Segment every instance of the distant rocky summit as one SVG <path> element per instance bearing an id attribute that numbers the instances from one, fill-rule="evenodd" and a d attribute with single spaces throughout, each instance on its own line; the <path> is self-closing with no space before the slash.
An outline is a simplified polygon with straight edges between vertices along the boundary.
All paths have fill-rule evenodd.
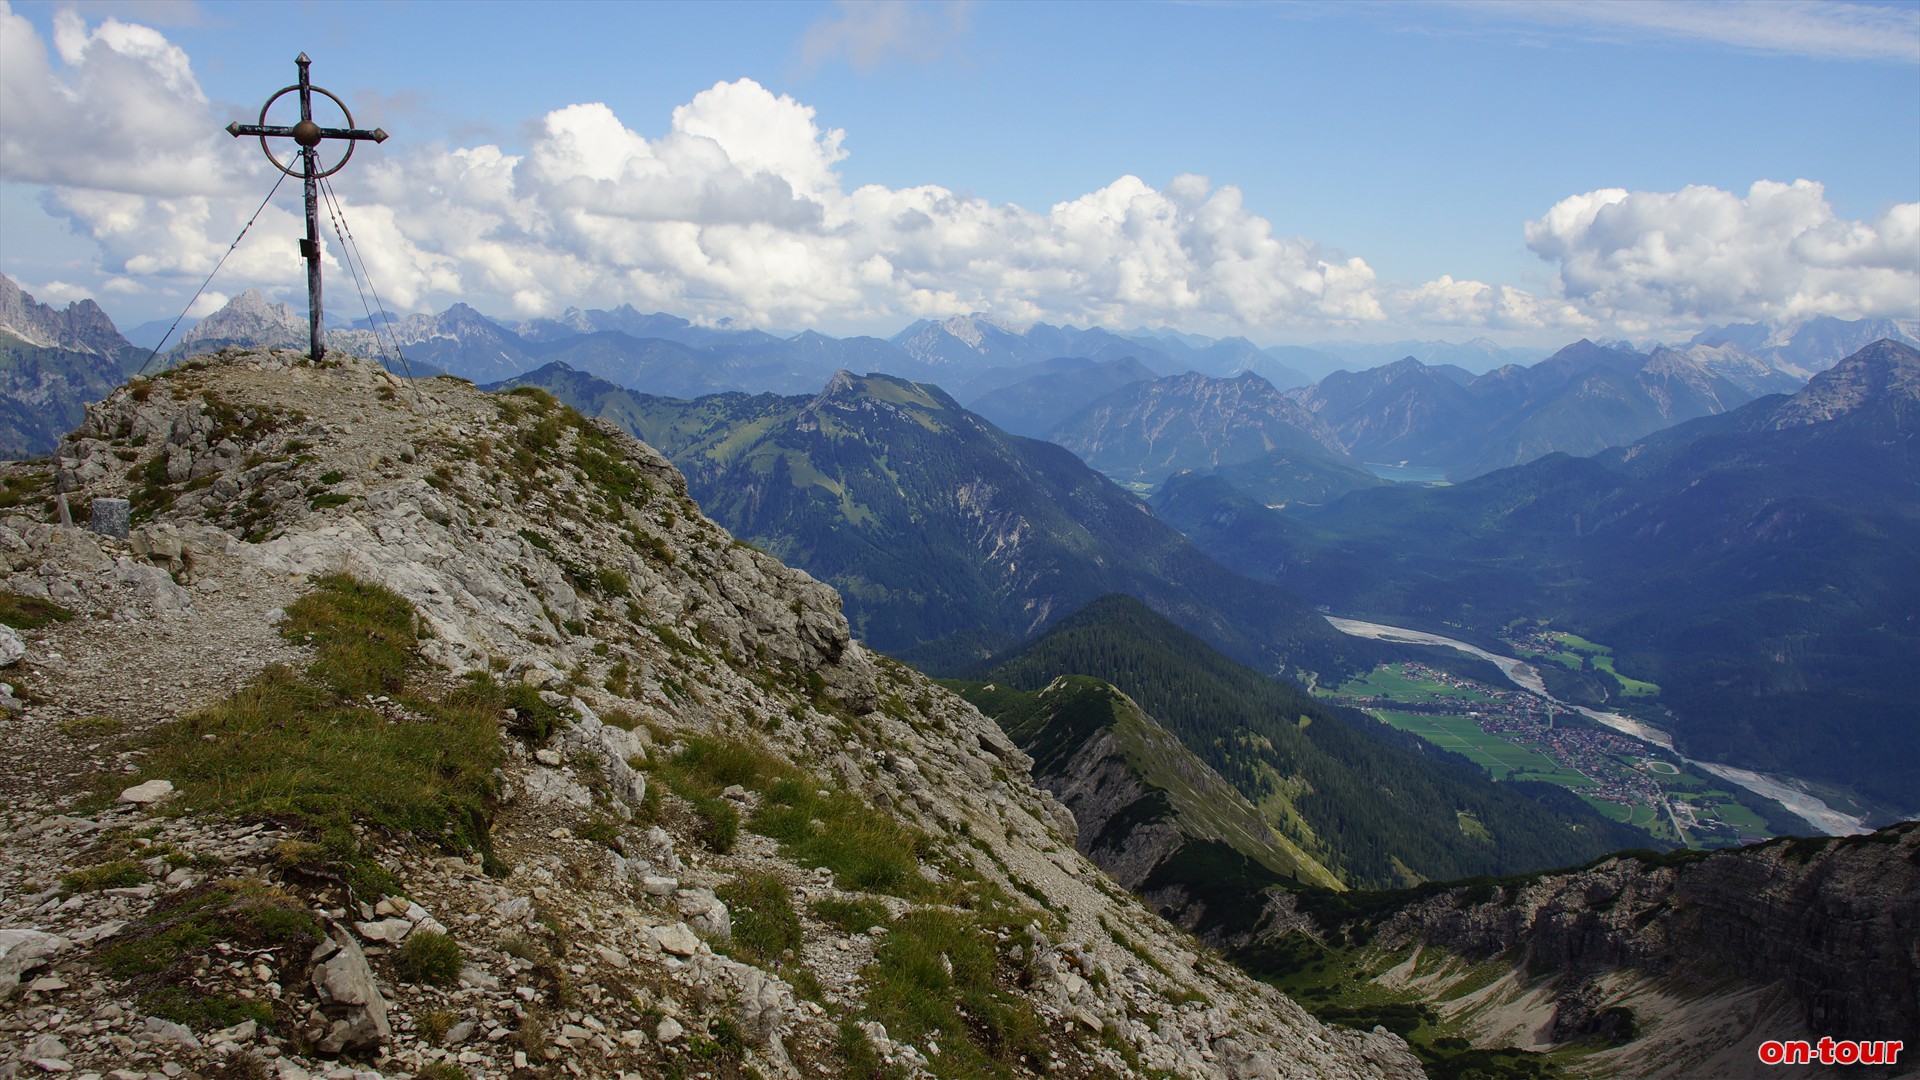
<path id="1" fill-rule="evenodd" d="M 682 475 L 646 445 L 530 389 L 490 396 L 455 378 L 404 382 L 369 362 L 252 349 L 199 358 L 112 391 L 42 467 L 0 466 L 0 616 L 21 642 L 0 699 L 0 1071 L 7 1075 L 361 1077 L 963 1076 L 1419 1077 L 1420 1066 L 1398 1036 L 1326 1026 L 1167 925 L 1073 849 L 1074 817 L 1034 783 L 1029 758 L 960 698 L 852 641 L 835 592 L 731 537 L 689 501 Z M 125 500 L 132 527 L 124 540 L 83 528 L 97 500 Z"/>
<path id="2" fill-rule="evenodd" d="M 0 274 L 0 460 L 47 454 L 61 437 L 80 422 L 85 405 L 102 397 L 137 367 L 147 354 L 123 339 L 103 310 L 89 298 L 58 309 L 39 303 L 4 274 Z"/>

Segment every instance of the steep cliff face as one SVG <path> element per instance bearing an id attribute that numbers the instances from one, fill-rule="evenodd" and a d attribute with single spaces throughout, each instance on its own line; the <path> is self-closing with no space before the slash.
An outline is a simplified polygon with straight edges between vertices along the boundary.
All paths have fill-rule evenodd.
<path id="1" fill-rule="evenodd" d="M 1289 897 L 1279 900 L 1274 927 L 1292 926 L 1371 957 L 1371 981 L 1381 988 L 1418 994 L 1483 1043 L 1546 1051 L 1584 1042 L 1584 1069 L 1602 1076 L 1782 1075 L 1756 1058 L 1759 1043 L 1771 1039 L 1901 1040 L 1909 1049 L 1920 1044 L 1920 823 L 1910 822 L 1852 838 L 1785 838 L 1708 855 L 1618 856 L 1573 872 L 1499 883 L 1471 883 L 1428 890 L 1419 898 L 1382 894 L 1321 909 L 1305 921 Z"/>
<path id="2" fill-rule="evenodd" d="M 7 670 L 0 769 L 0 1069 L 248 1070 L 294 1080 L 354 1066 L 388 1076 L 712 1075 L 1418 1076 L 1399 1039 L 1321 1026 L 1281 995 L 1195 949 L 1072 849 L 1073 818 L 1033 782 L 1029 759 L 966 702 L 853 642 L 833 591 L 725 534 L 687 498 L 681 475 L 648 447 L 531 391 L 489 396 L 456 379 L 407 384 L 360 360 L 314 366 L 289 353 L 247 352 L 195 363 L 112 393 L 60 449 L 53 478 L 5 466 L 20 510 L 0 519 L 0 620 L 14 627 L 25 655 Z M 92 499 L 128 498 L 133 526 L 125 540 L 48 522 L 55 487 L 83 522 Z"/>
<path id="3" fill-rule="evenodd" d="M 109 317 L 91 298 L 71 303 L 63 310 L 39 303 L 4 274 L 0 274 L 0 329 L 37 348 L 60 350 L 116 359 L 132 346 L 119 333 Z"/>
<path id="4" fill-rule="evenodd" d="M 1457 890 L 1398 911 L 1381 926 L 1376 937 L 1383 946 L 1418 939 L 1479 958 L 1521 945 L 1531 962 L 1574 978 L 1623 967 L 1706 982 L 1725 975 L 1753 985 L 1782 983 L 1801 1010 L 1806 1029 L 1838 1038 L 1900 1039 L 1920 1047 L 1920 845 L 1920 824 L 1906 823 L 1861 837 L 1780 840 L 1671 866 L 1657 866 L 1627 856 L 1575 874 L 1543 878 L 1525 886 L 1495 887 L 1494 895 L 1474 903 L 1471 889 Z"/>

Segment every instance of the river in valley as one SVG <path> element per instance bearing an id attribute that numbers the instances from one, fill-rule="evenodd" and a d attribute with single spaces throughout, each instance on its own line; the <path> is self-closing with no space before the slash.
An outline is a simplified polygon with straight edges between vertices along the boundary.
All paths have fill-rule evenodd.
<path id="1" fill-rule="evenodd" d="M 1548 693 L 1543 678 L 1533 666 L 1518 658 L 1492 653 L 1467 643 L 1436 634 L 1370 622 L 1326 616 L 1329 623 L 1342 632 L 1357 637 L 1407 644 L 1450 648 L 1487 661 L 1498 667 L 1515 685 L 1621 733 L 1666 750 L 1709 773 L 1769 799 L 1773 799 L 1826 835 L 1853 835 L 1871 831 L 1864 821 L 1835 809 L 1800 788 L 1792 778 L 1773 776 L 1745 769 L 1691 759 L 1679 754 L 1670 734 L 1627 715 L 1566 704 Z"/>

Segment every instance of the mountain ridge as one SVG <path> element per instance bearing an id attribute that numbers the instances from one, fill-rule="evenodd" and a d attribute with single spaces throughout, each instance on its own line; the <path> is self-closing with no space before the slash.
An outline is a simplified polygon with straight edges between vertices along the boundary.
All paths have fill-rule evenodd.
<path id="1" fill-rule="evenodd" d="M 189 362 L 95 403 L 46 476 L 0 465 L 23 498 L 0 516 L 6 612 L 25 654 L 8 673 L 10 754 L 0 766 L 6 880 L 52 884 L 0 892 L 8 952 L 5 1062 L 85 1071 L 123 1067 L 133 1046 L 155 1068 L 323 1073 L 374 1064 L 390 1074 L 553 1068 L 590 1075 L 670 1075 L 690 1061 L 735 1075 L 847 1075 L 891 1067 L 952 1075 L 1270 1075 L 1284 1062 L 1335 1078 L 1419 1076 L 1401 1040 L 1321 1026 L 1276 992 L 1200 953 L 1071 849 L 1072 816 L 1032 784 L 1028 758 L 964 701 L 853 642 L 833 591 L 731 537 L 691 503 L 679 473 L 654 450 L 531 389 L 489 396 L 456 379 L 406 383 L 366 360 L 238 350 Z M 45 521 L 55 487 L 77 501 L 125 496 L 134 510 L 126 540 Z"/>
<path id="2" fill-rule="evenodd" d="M 877 374 L 858 376 L 842 371 L 811 396 L 727 395 L 684 401 L 628 395 L 571 378 L 555 392 L 591 395 L 582 405 L 614 414 L 683 466 L 695 493 L 729 528 L 837 585 L 862 638 L 878 648 L 942 671 L 956 670 L 1040 629 L 1109 591 L 1133 592 L 1227 650 L 1269 669 L 1284 663 L 1330 672 L 1350 666 L 1367 650 L 1349 644 L 1296 599 L 1225 572 L 1127 494 L 1060 447 L 1003 433 L 934 386 Z"/>

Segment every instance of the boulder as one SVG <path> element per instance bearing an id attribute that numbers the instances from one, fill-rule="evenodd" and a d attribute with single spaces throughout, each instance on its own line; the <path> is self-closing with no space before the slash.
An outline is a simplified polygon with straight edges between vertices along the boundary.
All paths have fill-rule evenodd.
<path id="1" fill-rule="evenodd" d="M 690 928 L 700 936 L 724 941 L 731 937 L 730 914 L 724 902 L 720 901 L 710 889 L 682 889 L 677 892 L 677 910 Z"/>
<path id="2" fill-rule="evenodd" d="M 130 502 L 123 498 L 96 498 L 91 504 L 90 526 L 93 532 L 123 540 L 128 538 L 130 529 Z"/>
<path id="3" fill-rule="evenodd" d="M 0 929 L 0 1002 L 9 998 L 26 972 L 43 966 L 72 943 L 65 938 L 37 930 L 23 929 Z"/>
<path id="4" fill-rule="evenodd" d="M 163 779 L 155 779 L 123 790 L 116 801 L 127 804 L 144 805 L 155 803 L 170 797 L 175 790 L 171 782 Z"/>
<path id="5" fill-rule="evenodd" d="M 363 952 L 351 934 L 335 926 L 329 937 L 313 950 L 311 980 L 319 999 L 322 1022 L 309 1031 L 316 1050 L 326 1054 L 374 1049 L 392 1037 L 386 1005 Z"/>
<path id="6" fill-rule="evenodd" d="M 668 953 L 681 956 L 692 956 L 700 950 L 701 943 L 697 935 L 684 923 L 676 923 L 670 926 L 650 928 L 649 932 L 661 949 Z"/>

